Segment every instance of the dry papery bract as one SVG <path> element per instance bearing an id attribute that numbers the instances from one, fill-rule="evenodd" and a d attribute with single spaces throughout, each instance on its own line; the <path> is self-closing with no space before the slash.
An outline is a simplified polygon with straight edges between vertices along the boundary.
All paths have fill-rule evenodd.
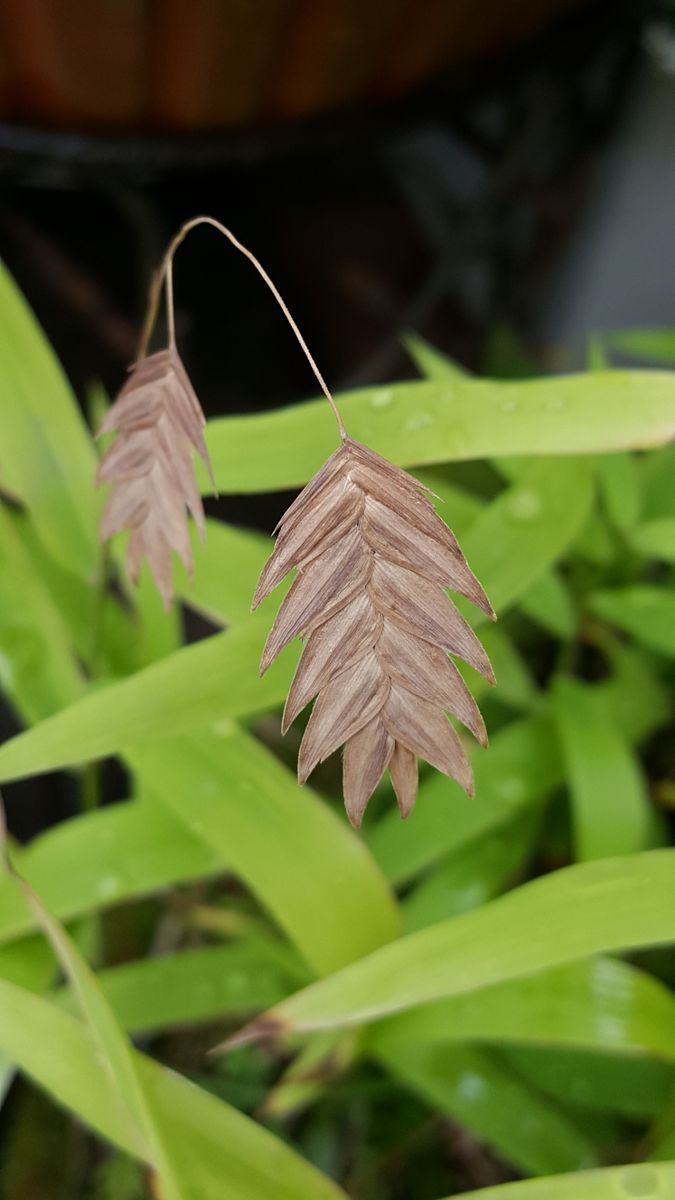
<path id="1" fill-rule="evenodd" d="M 469 599 L 494 619 L 489 601 L 469 567 L 451 530 L 443 523 L 418 481 L 360 444 L 347 437 L 292 504 L 279 523 L 276 546 L 263 571 L 253 601 L 254 609 L 294 567 L 298 574 L 277 615 L 262 655 L 261 674 L 292 639 L 299 635 L 306 643 L 284 708 L 283 732 L 313 698 L 317 697 L 299 752 L 298 777 L 303 784 L 317 765 L 344 744 L 343 783 L 345 804 L 351 822 L 358 827 L 369 799 L 388 767 L 403 818 L 412 810 L 417 794 L 419 756 L 473 793 L 473 776 L 464 748 L 445 712 L 457 717 L 484 746 L 487 740 L 483 719 L 474 700 L 448 653 L 456 654 L 494 683 L 492 668 L 480 642 L 443 589 L 449 588 Z"/>
<path id="2" fill-rule="evenodd" d="M 194 473 L 193 449 L 197 451 L 211 474 L 203 432 L 206 420 L 176 349 L 167 348 L 142 359 L 132 367 L 130 376 L 100 427 L 99 435 L 117 430 L 117 437 L 100 462 L 96 482 L 112 482 L 113 491 L 102 518 L 100 532 L 101 541 L 126 528 L 130 531 L 127 554 L 130 576 L 137 583 L 142 559 L 146 556 L 167 610 L 172 601 L 172 548 L 176 550 L 187 570 L 192 570 L 192 553 L 187 522 L 187 509 L 192 513 L 202 539 L 204 534 L 204 512 Z"/>

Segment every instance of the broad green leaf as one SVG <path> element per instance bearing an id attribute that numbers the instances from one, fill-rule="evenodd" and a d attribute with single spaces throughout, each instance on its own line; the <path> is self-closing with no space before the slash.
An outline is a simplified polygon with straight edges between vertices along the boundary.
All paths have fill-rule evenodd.
<path id="1" fill-rule="evenodd" d="M 102 1077 L 106 1080 L 123 1119 L 137 1143 L 142 1155 L 156 1171 L 158 1179 L 156 1188 L 163 1200 L 182 1200 L 190 1185 L 189 1175 L 184 1175 L 174 1158 L 172 1145 L 155 1111 L 153 1099 L 146 1086 L 133 1049 L 110 1007 L 93 972 L 64 928 L 54 919 L 37 894 L 27 884 L 22 884 L 23 892 L 69 981 L 83 1015 L 100 1064 Z"/>
<path id="2" fill-rule="evenodd" d="M 134 1052 L 134 1063 L 184 1177 L 191 1181 L 180 1200 L 346 1200 L 342 1191 L 277 1138 L 228 1105 L 169 1070 Z M 94 1044 L 81 1023 L 54 1005 L 0 979 L 0 1048 L 37 1082 L 96 1131 L 132 1155 L 139 1156 L 139 1148 L 116 1108 Z"/>
<path id="3" fill-rule="evenodd" d="M 670 1200 L 675 1193 L 675 1163 L 665 1162 L 661 1164 L 637 1164 L 525 1181 L 480 1189 L 480 1200 L 636 1200 Z M 452 1195 L 445 1200 L 476 1200 L 476 1192 Z"/>
<path id="4" fill-rule="evenodd" d="M 505 889 L 528 858 L 540 826 L 540 812 L 527 810 L 506 826 L 478 838 L 451 855 L 423 878 L 421 882 L 405 899 L 403 924 L 405 933 L 410 933 L 443 919 L 463 913 L 484 904 Z"/>
<path id="5" fill-rule="evenodd" d="M 498 382 L 468 378 L 403 383 L 345 394 L 337 398 L 350 435 L 398 465 L 411 466 L 501 455 L 573 455 L 663 445 L 675 436 L 675 378 L 666 371 L 611 371 L 513 382 Z M 324 399 L 258 415 L 222 418 L 208 423 L 208 442 L 217 488 L 224 493 L 271 491 L 302 486 L 318 469 L 337 445 L 335 422 Z M 204 471 L 199 472 L 204 490 L 211 490 Z"/>
<path id="6" fill-rule="evenodd" d="M 632 531 L 631 544 L 644 555 L 670 562 L 675 562 L 675 515 L 655 518 L 640 525 Z"/>
<path id="7" fill-rule="evenodd" d="M 647 785 L 638 762 L 626 738 L 621 735 L 611 716 L 606 697 L 595 688 L 576 680 L 559 678 L 553 691 L 554 709 L 565 760 L 572 807 L 576 858 L 582 861 L 639 851 L 648 847 L 651 841 L 652 817 Z"/>
<path id="8" fill-rule="evenodd" d="M 594 1165 L 598 1159 L 592 1140 L 580 1131 L 569 1118 L 545 1096 L 538 1093 L 488 1049 L 457 1043 L 431 1046 L 395 1047 L 377 1055 L 392 1074 L 431 1105 L 469 1128 L 519 1170 L 529 1174 L 544 1174 L 557 1171 L 574 1171 Z"/>
<path id="9" fill-rule="evenodd" d="M 196 837 L 204 838 L 243 879 L 252 888 L 319 974 L 331 972 L 396 936 L 398 920 L 394 898 L 363 843 L 352 830 L 307 788 L 301 788 L 286 767 L 251 737 L 233 725 L 220 735 L 204 735 L 134 748 L 127 757 L 146 789 L 151 790 Z"/>
<path id="10" fill-rule="evenodd" d="M 675 590 L 644 584 L 593 593 L 588 599 L 589 607 L 593 613 L 635 637 L 637 641 L 651 649 L 669 656 L 675 656 Z"/>
<path id="11" fill-rule="evenodd" d="M 572 595 L 566 584 L 558 573 L 551 570 L 542 573 L 520 598 L 519 605 L 520 610 L 554 636 L 564 640 L 574 637 L 578 620 Z"/>
<path id="12" fill-rule="evenodd" d="M 258 673 L 259 660 L 270 623 L 270 615 L 263 613 L 241 626 L 186 647 L 136 673 L 132 678 L 106 686 L 0 747 L 0 781 L 37 773 L 120 752 L 124 747 L 144 739 L 162 739 L 191 730 L 207 728 L 228 716 L 244 716 L 276 706 L 285 699 L 300 648 L 291 649 L 275 663 L 261 680 Z"/>
<path id="13" fill-rule="evenodd" d="M 286 973 L 277 965 L 265 960 L 255 944 L 232 943 L 227 945 L 202 947 L 145 959 L 102 970 L 97 977 L 109 1003 L 123 1027 L 131 1032 L 149 1034 L 169 1027 L 256 1011 L 268 1007 L 289 994 L 298 977 L 290 968 Z M 69 992 L 61 992 L 58 998 L 70 1008 L 72 1004 Z"/>
<path id="14" fill-rule="evenodd" d="M 32 724 L 77 700 L 84 693 L 84 680 L 69 646 L 68 632 L 60 612 L 36 571 L 9 513 L 4 505 L 0 504 L 0 682 L 22 718 Z"/>
<path id="15" fill-rule="evenodd" d="M 404 825 L 393 811 L 384 816 L 367 835 L 368 844 L 388 878 L 397 884 L 409 880 L 425 868 L 463 847 L 480 835 L 505 825 L 524 809 L 539 802 L 561 781 L 563 773 L 559 750 L 551 724 L 544 716 L 511 723 L 494 736 L 487 752 L 476 749 L 473 758 L 476 786 L 475 796 L 469 800 L 456 783 L 434 771 L 422 780 L 417 804 Z"/>
<path id="16" fill-rule="evenodd" d="M 222 862 L 208 845 L 194 836 L 161 805 L 146 799 L 117 804 L 60 823 L 41 835 L 14 857 L 22 873 L 41 893 L 52 911 L 63 921 L 174 884 L 212 875 L 222 868 Z M 0 943 L 36 929 L 35 918 L 21 894 L 7 878 L 0 878 Z M 3 960 L 0 954 L 0 975 Z"/>
<path id="17" fill-rule="evenodd" d="M 612 1112 L 634 1119 L 643 1119 L 662 1110 L 675 1081 L 675 1068 L 672 1063 L 653 1059 L 570 1049 L 557 1049 L 523 1045 L 505 1050 L 504 1055 L 521 1073 L 548 1094 L 587 1112 L 597 1110 Z"/>
<path id="18" fill-rule="evenodd" d="M 298 994 L 269 1012 L 264 1020 L 278 1023 L 280 1031 L 326 1029 L 367 1021 L 429 1001 L 471 992 L 494 983 L 514 979 L 596 954 L 675 941 L 675 907 L 672 902 L 675 850 L 657 850 L 644 853 L 577 865 L 538 879 L 478 909 L 402 938 Z"/>
<path id="19" fill-rule="evenodd" d="M 609 519 L 616 528 L 624 532 L 633 528 L 639 519 L 641 507 L 640 484 L 640 472 L 635 458 L 628 453 L 599 456 L 596 460 L 596 468 L 601 496 Z"/>
<path id="20" fill-rule="evenodd" d="M 592 475 L 588 462 L 574 459 L 543 459 L 529 464 L 517 482 L 503 492 L 498 499 L 484 509 L 464 538 L 463 549 L 474 572 L 484 584 L 497 613 L 527 592 L 529 587 L 572 543 L 589 511 L 592 499 Z"/>
<path id="21" fill-rule="evenodd" d="M 410 1009 L 371 1026 L 366 1033 L 366 1045 L 376 1050 L 402 1043 L 411 1045 L 469 1039 L 482 1042 L 540 1046 L 545 1053 L 552 1046 L 598 1051 L 620 1055 L 649 1056 L 675 1062 L 675 998 L 665 986 L 641 971 L 613 958 L 598 958 L 552 969 Z"/>
<path id="22" fill-rule="evenodd" d="M 51 554 L 79 576 L 94 578 L 98 555 L 96 528 L 100 505 L 94 494 L 96 459 L 93 445 L 63 372 L 30 311 L 6 269 L 0 263 L 0 468 L 3 484 L 30 510 L 40 535 Z"/>

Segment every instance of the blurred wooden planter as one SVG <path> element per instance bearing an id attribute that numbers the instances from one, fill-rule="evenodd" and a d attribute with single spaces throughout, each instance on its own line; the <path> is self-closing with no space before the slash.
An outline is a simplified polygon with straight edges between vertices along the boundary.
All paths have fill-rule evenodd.
<path id="1" fill-rule="evenodd" d="M 0 118 L 56 127 L 132 132 L 229 127 L 265 120 L 300 117 L 366 100 L 396 96 L 441 70 L 505 49 L 522 37 L 537 31 L 555 14 L 579 4 L 580 0 L 127 0 L 0 0 Z"/>

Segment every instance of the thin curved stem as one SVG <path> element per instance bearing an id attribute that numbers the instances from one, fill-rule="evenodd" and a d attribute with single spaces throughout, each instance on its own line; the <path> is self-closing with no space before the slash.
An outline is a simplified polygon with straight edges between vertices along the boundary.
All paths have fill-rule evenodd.
<path id="1" fill-rule="evenodd" d="M 187 221 L 179 230 L 170 243 L 151 286 L 147 312 L 138 350 L 139 360 L 145 356 L 157 315 L 163 285 L 166 292 L 167 318 L 170 345 L 175 347 L 175 331 L 172 266 L 175 252 L 190 231 L 200 225 L 210 225 L 216 229 L 251 262 L 272 293 L 288 322 L 334 414 L 342 441 L 347 438 L 347 432 L 335 401 L 298 327 L 280 293 L 256 257 L 234 235 L 226 226 L 210 216 L 198 216 Z"/>

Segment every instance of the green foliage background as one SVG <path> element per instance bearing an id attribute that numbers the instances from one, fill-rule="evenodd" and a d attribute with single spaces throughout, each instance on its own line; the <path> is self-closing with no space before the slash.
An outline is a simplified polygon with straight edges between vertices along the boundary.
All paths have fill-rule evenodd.
<path id="1" fill-rule="evenodd" d="M 277 715 L 298 656 L 292 650 L 260 681 L 257 660 L 279 596 L 251 618 L 248 603 L 270 545 L 267 538 L 211 520 L 192 581 L 176 568 L 179 597 L 216 627 L 209 638 L 182 648 L 179 617 L 165 614 L 148 578 L 135 593 L 124 576 L 122 545 L 106 560 L 97 543 L 96 449 L 58 365 L 6 272 L 0 290 L 0 685 L 25 729 L 0 749 L 2 783 L 65 767 L 79 780 L 82 812 L 11 852 L 30 889 L 6 872 L 0 880 L 0 1087 L 8 1106 L 3 1137 L 2 1193 L 14 1197 L 24 1162 L 59 1195 L 128 1200 L 145 1195 L 180 1200 L 429 1200 L 496 1177 L 515 1181 L 482 1190 L 486 1200 L 597 1200 L 675 1196 L 675 960 L 675 851 L 668 848 L 675 661 L 675 348 L 669 331 L 621 333 L 591 345 L 588 372 L 568 377 L 476 380 L 413 339 L 409 347 L 424 379 L 340 397 L 349 433 L 418 474 L 433 490 L 501 618 L 496 628 L 480 628 L 499 680 L 493 695 L 469 672 L 489 721 L 491 748 L 474 752 L 476 799 L 433 770 L 424 773 L 414 814 L 401 824 L 383 783 L 360 837 L 344 821 L 335 769 L 316 774 L 316 790 L 298 787 L 291 769 L 297 734 L 280 742 Z M 316 402 L 273 413 L 213 421 L 207 435 L 220 492 L 251 493 L 303 485 L 335 445 L 332 416 Z M 85 1157 L 83 1191 L 62 1180 L 74 1126 L 55 1102 L 115 1149 Z M 282 1034 L 273 1048 L 248 1045 L 208 1059 L 205 1050 L 264 1012 Z M 128 799 L 99 808 L 100 760 L 115 754 L 128 770 Z M 474 1179 L 442 1139 L 457 1126 L 488 1176 Z M 502 338 L 489 363 L 492 376 L 509 375 L 512 361 Z M 660 369 L 615 370 L 616 355 L 660 363 Z M 50 1095 L 16 1092 L 17 1070 Z M 63 1136 L 51 1149 L 47 1131 L 56 1123 Z M 119 936 L 132 952 L 112 953 Z"/>

